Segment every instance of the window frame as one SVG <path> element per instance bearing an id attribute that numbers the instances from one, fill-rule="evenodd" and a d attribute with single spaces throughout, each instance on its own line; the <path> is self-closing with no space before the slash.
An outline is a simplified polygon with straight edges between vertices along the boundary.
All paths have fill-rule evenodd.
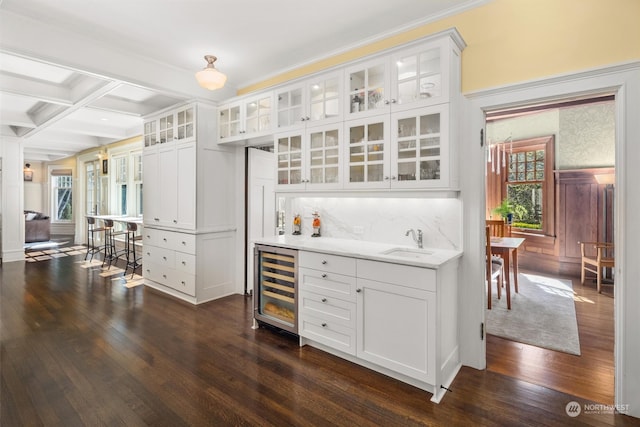
<path id="1" fill-rule="evenodd" d="M 506 145 L 508 154 L 519 152 L 545 150 L 544 171 L 544 178 L 542 186 L 543 195 L 542 212 L 542 228 L 538 230 L 526 228 L 518 228 L 512 227 L 512 233 L 523 233 L 554 237 L 556 235 L 555 228 L 556 221 L 555 174 L 555 136 L 550 136 L 531 138 L 514 141 Z M 509 162 L 508 160 L 504 166 L 500 165 L 500 174 L 491 174 L 487 176 L 495 182 L 488 182 L 488 189 L 493 188 L 497 190 L 499 194 L 495 198 L 499 201 L 507 197 L 508 174 Z"/>
<path id="2" fill-rule="evenodd" d="M 73 193 L 75 188 L 73 170 L 67 167 L 61 167 L 59 168 L 53 168 L 49 170 L 50 194 L 49 192 L 50 206 L 50 211 L 49 215 L 51 223 L 66 224 L 70 224 L 75 222 L 74 215 Z M 71 214 L 69 219 L 58 219 L 58 195 L 57 190 L 60 188 L 70 188 L 70 204 Z M 60 177 L 69 177 L 69 187 L 61 187 L 57 185 Z M 70 174 L 55 174 L 59 170 L 69 170 Z"/>

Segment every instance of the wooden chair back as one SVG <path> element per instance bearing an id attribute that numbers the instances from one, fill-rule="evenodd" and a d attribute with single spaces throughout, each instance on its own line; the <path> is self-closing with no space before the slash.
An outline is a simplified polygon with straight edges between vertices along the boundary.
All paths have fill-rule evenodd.
<path id="1" fill-rule="evenodd" d="M 486 226 L 489 227 L 490 232 L 490 236 L 495 237 L 511 237 L 511 226 L 507 225 L 503 220 L 492 220 L 488 219 L 486 222 Z"/>

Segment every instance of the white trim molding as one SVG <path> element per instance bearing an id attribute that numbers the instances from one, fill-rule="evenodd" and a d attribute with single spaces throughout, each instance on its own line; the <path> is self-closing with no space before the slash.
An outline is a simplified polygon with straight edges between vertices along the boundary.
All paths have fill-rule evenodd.
<path id="1" fill-rule="evenodd" d="M 496 88 L 466 94 L 465 117 L 461 150 L 469 154 L 461 159 L 461 192 L 465 208 L 463 217 L 465 255 L 463 259 L 460 295 L 461 331 L 475 331 L 484 320 L 484 280 L 482 263 L 476 261 L 482 259 L 484 249 L 480 224 L 484 221 L 484 176 L 482 148 L 480 144 L 480 132 L 485 126 L 484 112 L 501 108 L 527 105 L 594 94 L 611 93 L 615 95 L 616 115 L 616 173 L 615 226 L 616 258 L 614 295 L 615 325 L 615 402 L 617 411 L 640 418 L 640 345 L 640 336 L 635 329 L 640 320 L 640 312 L 637 308 L 640 301 L 640 287 L 636 281 L 640 276 L 640 238 L 640 223 L 634 219 L 640 210 L 640 192 L 631 184 L 640 182 L 640 169 L 637 164 L 640 151 L 640 60 Z M 461 359 L 464 364 L 481 369 L 486 368 L 486 348 L 478 333 L 469 333 L 462 338 Z"/>

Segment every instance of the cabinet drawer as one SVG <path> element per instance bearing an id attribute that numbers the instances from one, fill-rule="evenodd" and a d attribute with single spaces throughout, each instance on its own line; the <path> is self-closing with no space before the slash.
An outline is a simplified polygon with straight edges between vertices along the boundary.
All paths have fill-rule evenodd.
<path id="1" fill-rule="evenodd" d="M 299 296 L 299 307 L 300 313 L 313 316 L 326 321 L 335 322 L 343 325 L 347 327 L 356 329 L 356 306 L 355 302 L 350 302 L 337 298 L 306 291 L 300 291 Z"/>
<path id="2" fill-rule="evenodd" d="M 179 252 L 175 252 L 175 268 L 180 271 L 187 273 L 194 274 L 196 273 L 196 257 L 195 255 Z"/>
<path id="3" fill-rule="evenodd" d="M 196 284 L 195 275 L 193 274 L 186 273 L 182 271 L 173 269 L 175 270 L 170 270 L 169 279 L 166 285 L 190 296 L 195 296 L 195 292 Z"/>
<path id="4" fill-rule="evenodd" d="M 347 327 L 338 322 L 330 320 L 326 320 L 307 314 L 301 314 L 299 322 L 299 335 L 343 352 L 354 356 L 356 352 L 356 340 L 355 329 Z"/>
<path id="5" fill-rule="evenodd" d="M 357 277 L 381 282 L 396 284 L 402 286 L 436 292 L 436 270 L 412 266 L 382 262 L 363 260 L 357 259 Z"/>
<path id="6" fill-rule="evenodd" d="M 169 240 L 170 247 L 178 251 L 191 254 L 196 254 L 196 236 L 193 234 L 180 233 L 170 232 L 168 236 Z"/>
<path id="7" fill-rule="evenodd" d="M 143 274 L 145 278 L 177 290 L 188 295 L 195 296 L 195 275 L 171 268 L 146 261 L 144 263 L 144 272 Z"/>
<path id="8" fill-rule="evenodd" d="M 144 263 L 149 261 L 155 264 L 160 265 L 171 268 L 175 267 L 175 251 L 165 248 L 148 245 L 144 245 L 143 249 L 144 259 Z"/>
<path id="9" fill-rule="evenodd" d="M 329 272 L 307 268 L 299 268 L 299 286 L 301 290 L 312 291 L 324 295 L 355 302 L 356 296 L 355 292 L 356 284 L 356 277 Z"/>
<path id="10" fill-rule="evenodd" d="M 162 248 L 166 248 L 186 253 L 195 254 L 196 252 L 196 236 L 193 234 L 182 233 L 146 227 L 143 234 L 143 239 L 144 245 L 150 245 Z"/>
<path id="11" fill-rule="evenodd" d="M 301 251 L 299 255 L 299 266 L 319 270 L 346 275 L 355 276 L 356 270 L 356 264 L 354 258 L 305 251 Z"/>

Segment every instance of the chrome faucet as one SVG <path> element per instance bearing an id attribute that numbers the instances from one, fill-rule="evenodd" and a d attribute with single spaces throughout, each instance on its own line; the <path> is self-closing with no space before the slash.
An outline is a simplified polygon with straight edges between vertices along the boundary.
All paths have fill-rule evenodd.
<path id="1" fill-rule="evenodd" d="M 413 229 L 409 229 L 405 234 L 405 236 L 409 236 L 410 232 L 412 235 L 413 240 L 417 243 L 418 246 L 421 250 L 423 247 L 423 234 L 422 230 L 418 229 L 417 232 Z"/>

